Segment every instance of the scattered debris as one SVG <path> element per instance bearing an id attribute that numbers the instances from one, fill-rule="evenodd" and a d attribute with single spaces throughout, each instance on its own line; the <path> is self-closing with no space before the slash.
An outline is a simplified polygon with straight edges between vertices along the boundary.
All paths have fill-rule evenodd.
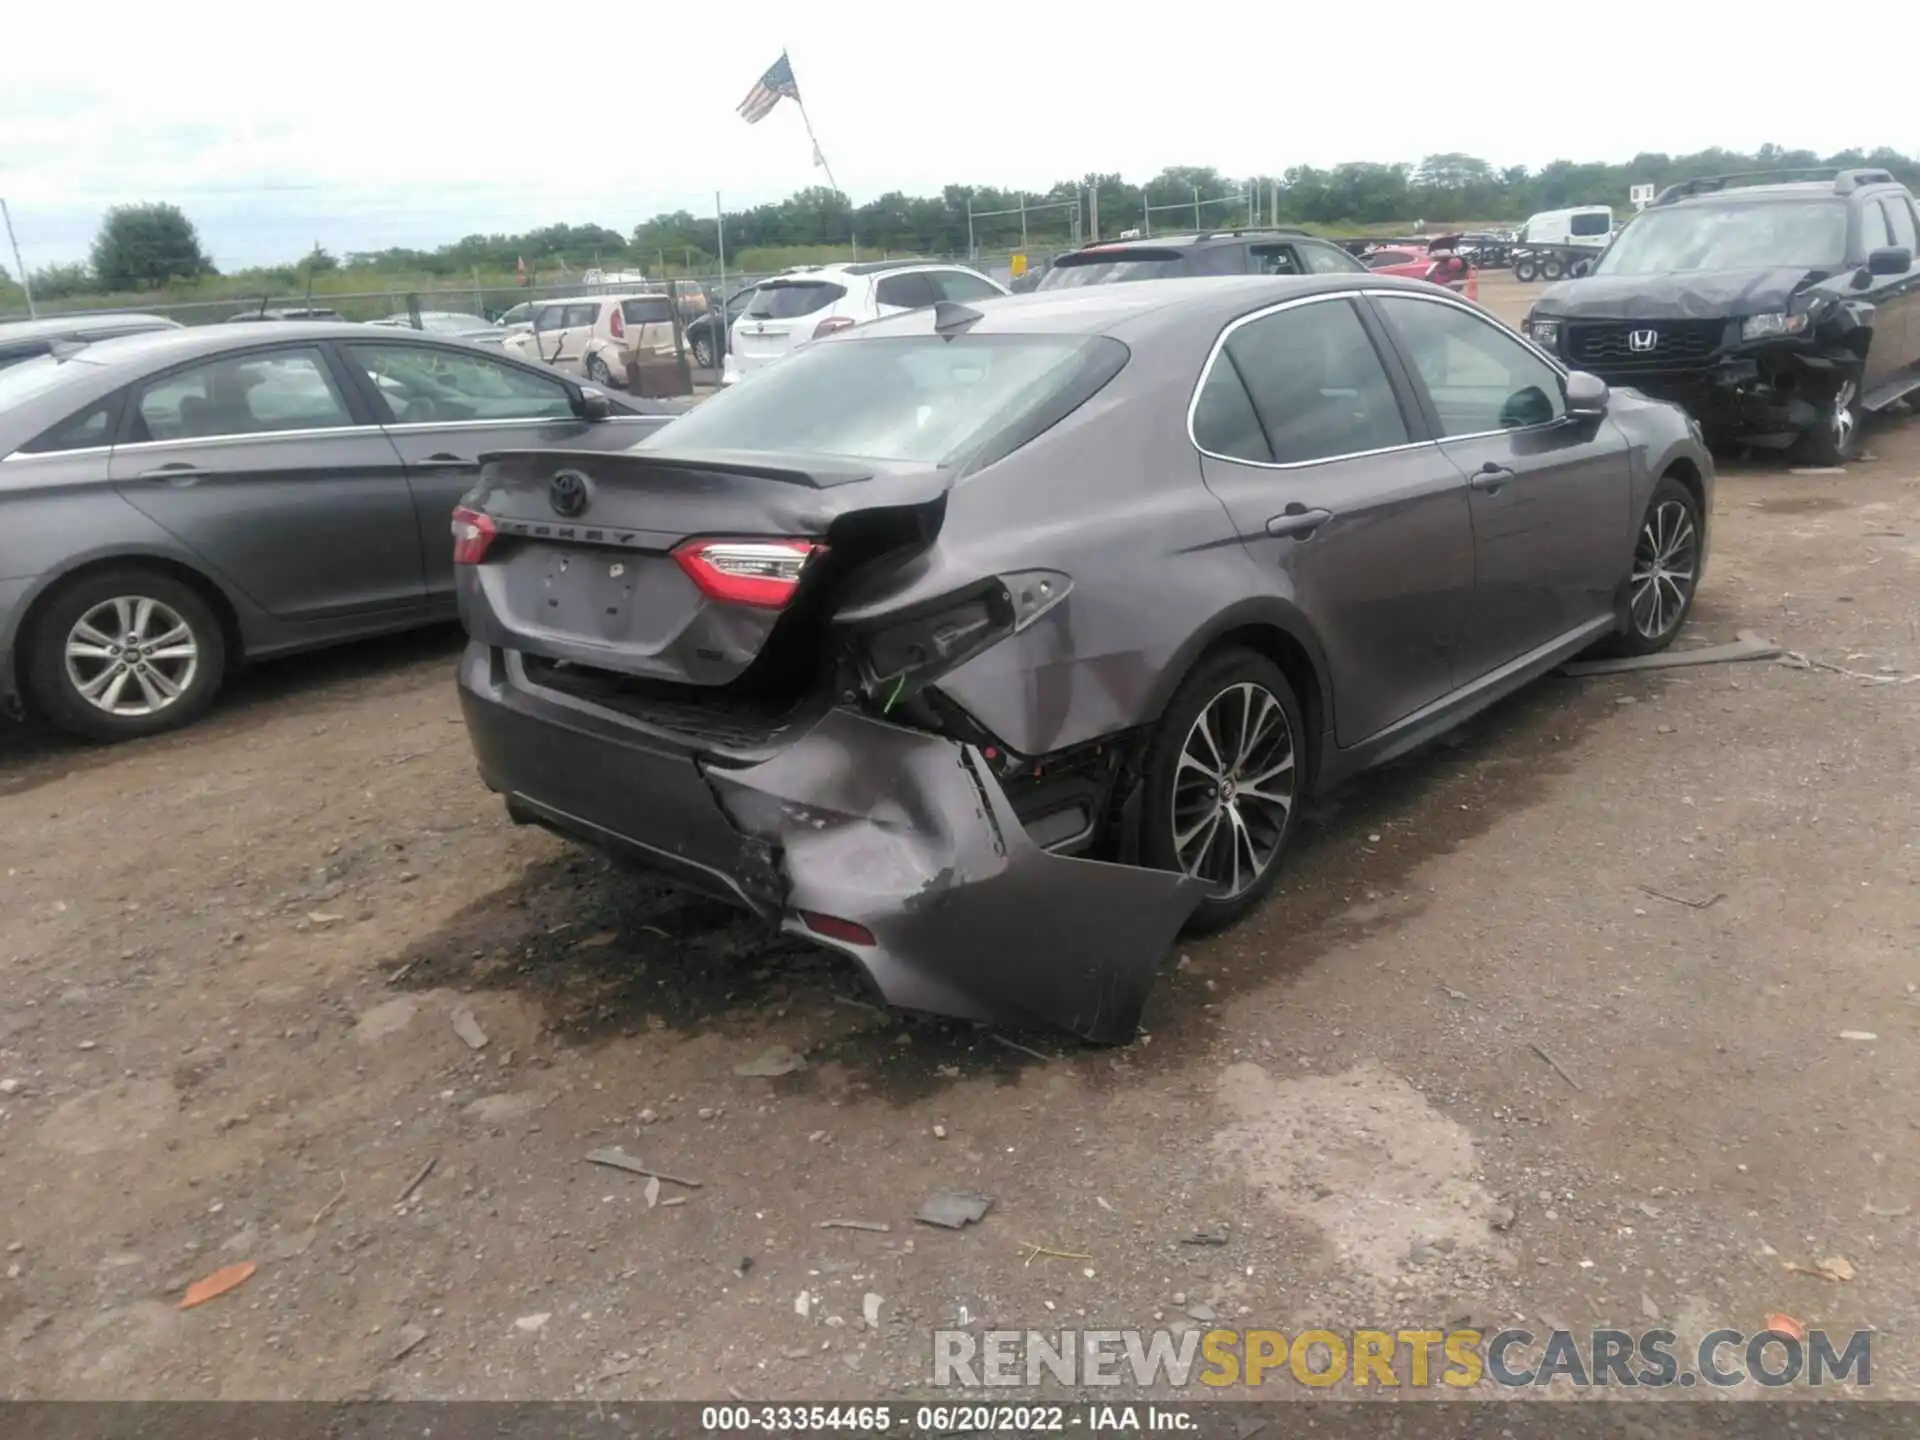
<path id="1" fill-rule="evenodd" d="M 461 1040 L 467 1044 L 469 1048 L 478 1051 L 488 1044 L 488 1037 L 477 1021 L 470 1008 L 462 1006 L 454 1011 L 452 1018 L 452 1027 Z"/>
<path id="2" fill-rule="evenodd" d="M 1728 897 L 1722 892 L 1717 892 L 1703 900 L 1690 900 L 1663 892 L 1648 886 L 1642 885 L 1636 887 L 1643 893 L 1652 897 L 1697 910 L 1704 910 Z"/>
<path id="3" fill-rule="evenodd" d="M 1785 1335 L 1798 1342 L 1804 1342 L 1807 1337 L 1807 1330 L 1804 1322 L 1789 1314 L 1782 1312 L 1770 1312 L 1765 1316 L 1764 1327 L 1767 1331 L 1775 1332 Z"/>
<path id="4" fill-rule="evenodd" d="M 1902 685 L 1920 682 L 1920 674 L 1876 673 L 1858 671 L 1826 662 L 1811 659 L 1800 652 L 1784 651 L 1777 658 L 1777 662 L 1792 668 L 1804 670 L 1819 670 L 1868 683 Z"/>
<path id="5" fill-rule="evenodd" d="M 385 983 L 389 985 L 397 984 L 419 964 L 418 958 L 408 961 L 386 977 Z"/>
<path id="6" fill-rule="evenodd" d="M 1467 1002 L 1470 998 L 1467 993 L 1455 989 L 1444 984 L 1438 984 L 1437 988 L 1450 999 L 1458 1001 Z"/>
<path id="7" fill-rule="evenodd" d="M 1510 1231 L 1517 1220 L 1517 1212 L 1512 1205 L 1502 1205 L 1495 1208 L 1489 1216 L 1488 1223 L 1492 1230 L 1503 1233 Z"/>
<path id="8" fill-rule="evenodd" d="M 338 914 L 316 911 L 308 912 L 305 918 L 310 925 L 315 928 L 325 928 L 340 922 L 344 917 Z"/>
<path id="9" fill-rule="evenodd" d="M 880 1312 L 883 1298 L 877 1293 L 868 1292 L 863 1295 L 863 1319 L 869 1329 L 876 1330 L 880 1329 Z"/>
<path id="10" fill-rule="evenodd" d="M 1069 1252 L 1045 1246 L 1032 1242 L 1020 1242 L 1020 1248 L 1026 1252 L 1024 1265 L 1030 1267 L 1035 1259 L 1043 1257 L 1071 1260 L 1090 1260 L 1092 1255 L 1080 1252 Z"/>
<path id="11" fill-rule="evenodd" d="M 618 930 L 606 930 L 574 942 L 574 949 L 593 949 L 606 947 L 618 942 L 619 934 Z"/>
<path id="12" fill-rule="evenodd" d="M 890 1233 L 889 1223 L 851 1219 L 829 1219 L 818 1223 L 816 1228 L 825 1229 L 849 1229 L 880 1233 Z"/>
<path id="13" fill-rule="evenodd" d="M 768 1048 L 755 1058 L 736 1065 L 732 1069 L 735 1076 L 773 1078 L 797 1072 L 805 1067 L 805 1058 L 788 1046 L 777 1044 Z"/>
<path id="14" fill-rule="evenodd" d="M 1911 1204 L 1894 1207 L 1881 1207 L 1868 1203 L 1863 1206 L 1864 1212 L 1870 1215 L 1882 1218 L 1903 1218 L 1913 1213 Z"/>
<path id="15" fill-rule="evenodd" d="M 809 1292 L 803 1290 L 797 1295 L 793 1304 L 793 1311 L 800 1318 L 804 1320 L 810 1318 L 812 1309 L 812 1298 Z"/>
<path id="16" fill-rule="evenodd" d="M 1844 466 L 1798 466 L 1789 468 L 1787 473 L 1796 476 L 1833 476 L 1844 475 L 1848 472 Z"/>
<path id="17" fill-rule="evenodd" d="M 0 1094 L 11 1095 L 17 1094 L 21 1087 L 21 1082 L 13 1078 L 0 1079 Z"/>
<path id="18" fill-rule="evenodd" d="M 1039 1050 L 994 1032 L 988 1032 L 988 1038 L 1005 1047 L 1025 1054 L 1040 1061 L 1050 1063 L 1059 1057 L 1047 1054 Z"/>
<path id="19" fill-rule="evenodd" d="M 315 1214 L 306 1228 L 310 1232 L 315 1231 L 319 1226 L 344 1200 L 347 1194 L 347 1185 L 345 1172 L 343 1170 L 340 1174 L 340 1189 Z"/>
<path id="20" fill-rule="evenodd" d="M 1220 1247 L 1228 1245 L 1230 1240 L 1229 1232 L 1224 1231 L 1212 1232 L 1198 1231 L 1179 1241 L 1182 1245 Z"/>
<path id="21" fill-rule="evenodd" d="M 937 1140 L 943 1140 L 947 1138 L 948 1132 L 946 1127 L 942 1124 L 935 1124 L 932 1128 L 933 1137 Z"/>
<path id="22" fill-rule="evenodd" d="M 514 1322 L 514 1327 L 524 1333 L 534 1333 L 543 1328 L 549 1321 L 551 1317 L 551 1312 L 539 1312 L 518 1317 Z"/>
<path id="23" fill-rule="evenodd" d="M 1658 1304 L 1650 1296 L 1643 1294 L 1640 1301 L 1642 1313 L 1647 1319 L 1657 1321 L 1662 1317 Z"/>
<path id="24" fill-rule="evenodd" d="M 437 1155 L 427 1160 L 398 1195 L 394 1203 L 397 1205 L 405 1203 L 433 1172 L 437 1165 Z"/>
<path id="25" fill-rule="evenodd" d="M 177 1308 L 184 1311 L 206 1303 L 240 1286 L 252 1277 L 257 1268 L 255 1262 L 245 1261 L 221 1268 L 188 1286 Z"/>
<path id="26" fill-rule="evenodd" d="M 960 1229 L 983 1218 L 993 1203 L 991 1198 L 970 1192 L 952 1191 L 940 1191 L 930 1196 L 922 1203 L 914 1218 L 924 1223 L 950 1229 Z"/>
<path id="27" fill-rule="evenodd" d="M 1096 1195 L 1095 1199 L 1098 1206 L 1104 1210 L 1111 1211 L 1115 1208 L 1104 1198 Z"/>
<path id="28" fill-rule="evenodd" d="M 423 1327 L 414 1323 L 408 1323 L 400 1327 L 395 1333 L 392 1347 L 388 1353 L 388 1363 L 397 1363 L 421 1345 L 428 1337 L 428 1331 Z"/>
<path id="29" fill-rule="evenodd" d="M 657 1176 L 649 1176 L 643 1191 L 646 1204 L 649 1209 L 655 1208 L 659 1202 L 661 1189 L 661 1179 Z"/>
<path id="30" fill-rule="evenodd" d="M 1877 1033 L 1873 1032 L 1856 1030 L 1844 1030 L 1838 1033 L 1838 1038 L 1850 1041 L 1872 1042 L 1878 1040 Z"/>
<path id="31" fill-rule="evenodd" d="M 1661 1208 L 1642 1200 L 1637 1207 L 1643 1215 L 1650 1219 L 1658 1219 L 1662 1213 Z"/>
<path id="32" fill-rule="evenodd" d="M 671 941 L 674 937 L 668 932 L 662 928 L 651 924 L 643 924 L 638 927 L 642 931 L 652 934 L 664 940 Z"/>
<path id="33" fill-rule="evenodd" d="M 1808 1275 L 1840 1283 L 1850 1282 L 1856 1275 L 1853 1265 L 1844 1257 L 1836 1255 L 1823 1259 L 1811 1266 L 1794 1260 L 1783 1262 L 1783 1268 L 1789 1272 Z"/>
<path id="34" fill-rule="evenodd" d="M 638 1354 L 619 1358 L 595 1375 L 590 1383 L 595 1386 L 608 1383 L 638 1370 L 651 1350 L 650 1346 L 641 1348 Z"/>
<path id="35" fill-rule="evenodd" d="M 1657 654 L 1578 662 L 1561 666 L 1562 673 L 1574 677 L 1580 677 L 1776 658 L 1783 653 L 1783 648 L 1749 631 L 1740 631 L 1735 642 L 1686 650 L 1669 650 Z"/>
<path id="36" fill-rule="evenodd" d="M 1536 1042 L 1531 1042 L 1530 1047 L 1534 1053 L 1547 1064 L 1576 1091 L 1581 1091 L 1582 1087 L 1578 1082 L 1545 1048 Z"/>
<path id="37" fill-rule="evenodd" d="M 628 1155 L 618 1147 L 593 1150 L 584 1157 L 588 1162 L 621 1170 L 689 1188 L 701 1188 L 701 1181 L 675 1175 L 648 1165 L 636 1158 Z"/>

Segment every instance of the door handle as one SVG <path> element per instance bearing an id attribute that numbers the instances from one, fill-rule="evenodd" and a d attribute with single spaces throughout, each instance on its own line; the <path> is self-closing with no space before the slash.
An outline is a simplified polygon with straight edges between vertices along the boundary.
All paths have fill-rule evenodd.
<path id="1" fill-rule="evenodd" d="M 1514 471 L 1491 462 L 1486 462 L 1469 480 L 1470 488 L 1489 494 L 1494 494 L 1516 478 Z"/>
<path id="2" fill-rule="evenodd" d="M 209 476 L 210 472 L 202 467 L 182 462 L 176 462 L 138 473 L 137 479 L 153 482 L 186 484 Z"/>
<path id="3" fill-rule="evenodd" d="M 442 452 L 408 463 L 416 468 L 444 468 L 463 467 L 470 468 L 475 465 L 476 461 Z"/>
<path id="4" fill-rule="evenodd" d="M 1296 502 L 1288 506 L 1282 514 L 1272 517 L 1266 523 L 1266 531 L 1269 536 L 1279 538 L 1289 537 L 1303 541 L 1309 538 L 1321 526 L 1332 518 L 1332 512 L 1318 508 L 1310 509 Z"/>

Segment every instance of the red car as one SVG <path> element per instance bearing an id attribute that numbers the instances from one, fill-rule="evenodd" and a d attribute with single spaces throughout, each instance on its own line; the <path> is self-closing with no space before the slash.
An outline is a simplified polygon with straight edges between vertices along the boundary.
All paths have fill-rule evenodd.
<path id="1" fill-rule="evenodd" d="M 1386 275 L 1427 280 L 1447 287 L 1477 302 L 1477 271 L 1468 260 L 1454 252 L 1460 237 L 1455 235 L 1435 237 L 1422 248 L 1419 242 L 1386 242 L 1359 257 L 1369 270 Z"/>

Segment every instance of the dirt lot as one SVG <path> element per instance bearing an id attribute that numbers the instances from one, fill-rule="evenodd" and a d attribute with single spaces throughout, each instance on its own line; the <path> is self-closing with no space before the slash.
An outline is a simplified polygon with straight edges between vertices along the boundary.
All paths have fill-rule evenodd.
<path id="1" fill-rule="evenodd" d="M 1745 464 L 1722 472 L 1712 569 L 1689 638 L 1717 642 L 1750 628 L 1836 670 L 1761 663 L 1631 679 L 1547 680 L 1445 743 L 1348 788 L 1318 810 L 1281 895 L 1247 924 L 1178 955 L 1132 1048 L 1104 1052 L 873 1013 L 838 964 L 507 820 L 475 779 L 451 684 L 446 634 L 275 665 L 248 677 L 208 723 L 164 741 L 101 751 L 0 731 L 0 1394 L 15 1396 L 623 1396 L 845 1398 L 925 1390 L 934 1325 L 1048 1328 L 1208 1320 L 1281 1326 L 1479 1323 L 1760 1328 L 1775 1310 L 1836 1330 L 1876 1327 L 1875 1389 L 1920 1394 L 1920 863 L 1915 841 L 1920 645 L 1920 420 L 1870 430 L 1871 458 L 1834 477 Z M 951 1234 L 910 1222 L 920 1198 L 945 1186 L 995 1197 L 983 1223 Z M 187 1282 L 243 1259 L 260 1267 L 245 1286 L 197 1310 L 175 1309 Z M 662 1185 L 582 1160 L 612 1144 L 700 1186 Z M 777 1045 L 804 1053 L 805 1068 L 773 1079 L 736 1072 Z M 1836 1255 L 1851 1262 L 1850 1284 L 1786 1270 Z"/>

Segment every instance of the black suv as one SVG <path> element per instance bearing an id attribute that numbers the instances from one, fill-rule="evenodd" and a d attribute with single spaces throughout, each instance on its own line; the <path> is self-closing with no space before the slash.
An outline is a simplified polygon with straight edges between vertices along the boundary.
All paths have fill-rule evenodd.
<path id="1" fill-rule="evenodd" d="M 1920 267 L 1920 214 L 1909 191 L 1883 169 L 1854 170 L 1744 174 L 1692 180 L 1667 188 L 1627 225 L 1584 276 L 1547 287 L 1525 322 L 1529 337 L 1570 366 L 1685 406 L 1713 442 L 1785 448 L 1797 441 L 1812 464 L 1840 464 L 1853 453 L 1863 412 L 1880 410 L 1920 385 Z"/>
<path id="2" fill-rule="evenodd" d="M 1057 257 L 1035 289 L 1045 291 L 1083 285 L 1204 275 L 1276 274 L 1283 275 L 1365 273 L 1366 267 L 1339 246 L 1309 236 L 1297 229 L 1215 231 L 1097 243 Z"/>

